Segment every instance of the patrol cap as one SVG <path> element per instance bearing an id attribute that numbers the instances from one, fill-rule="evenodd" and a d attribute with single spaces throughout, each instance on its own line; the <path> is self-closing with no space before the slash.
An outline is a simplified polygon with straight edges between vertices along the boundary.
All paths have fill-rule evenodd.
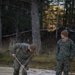
<path id="1" fill-rule="evenodd" d="M 68 37 L 69 33 L 67 30 L 64 30 L 60 33 L 66 37 Z"/>

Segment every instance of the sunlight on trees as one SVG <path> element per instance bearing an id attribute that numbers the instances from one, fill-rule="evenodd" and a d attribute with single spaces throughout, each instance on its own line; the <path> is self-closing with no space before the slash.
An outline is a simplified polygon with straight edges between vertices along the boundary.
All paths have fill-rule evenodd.
<path id="1" fill-rule="evenodd" d="M 59 26 L 62 26 L 63 24 L 63 20 L 64 8 L 63 8 L 59 6 L 60 7 L 56 6 L 50 5 L 47 7 L 48 6 L 44 7 L 45 12 L 44 10 L 43 17 L 43 28 L 48 30 L 49 31 L 53 31 L 57 28 L 56 27 L 57 21 L 56 23 L 57 14 L 59 17 Z M 58 15 L 57 13 L 58 10 Z"/>

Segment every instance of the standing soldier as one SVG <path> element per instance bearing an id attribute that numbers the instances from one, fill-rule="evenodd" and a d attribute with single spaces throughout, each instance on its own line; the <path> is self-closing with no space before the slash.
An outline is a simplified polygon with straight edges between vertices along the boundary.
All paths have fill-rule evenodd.
<path id="1" fill-rule="evenodd" d="M 24 68 L 26 68 L 30 60 L 32 59 L 34 51 L 36 50 L 36 46 L 33 44 L 30 45 L 25 43 L 16 43 L 13 47 L 11 51 L 12 52 L 12 56 L 15 58 L 16 57 L 21 63 L 22 65 L 22 67 L 24 67 L 22 71 L 22 75 L 27 75 L 27 73 Z M 21 66 L 16 59 L 14 60 L 13 69 L 14 67 L 14 71 L 13 75 L 19 75 L 20 66 Z"/>
<path id="2" fill-rule="evenodd" d="M 74 47 L 74 43 L 69 37 L 68 39 L 69 32 L 67 30 L 63 30 L 61 33 L 61 38 L 57 43 L 57 49 L 56 58 L 57 62 L 56 71 L 56 75 L 62 75 L 62 71 L 64 71 L 64 75 L 68 75 L 69 71 L 70 63 L 73 59 L 74 57 L 74 51 L 75 53 L 74 49 L 75 51 Z"/>

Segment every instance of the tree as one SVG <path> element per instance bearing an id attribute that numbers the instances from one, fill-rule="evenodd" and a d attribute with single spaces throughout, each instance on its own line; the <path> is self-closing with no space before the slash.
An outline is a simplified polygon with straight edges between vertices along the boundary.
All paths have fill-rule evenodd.
<path id="1" fill-rule="evenodd" d="M 15 25 L 16 37 L 16 42 L 20 41 L 19 40 L 19 23 L 20 19 L 19 15 L 20 17 L 19 9 L 15 9 L 17 10 L 15 14 L 16 18 L 15 21 Z"/>
<path id="2" fill-rule="evenodd" d="M 37 51 L 38 53 L 41 49 L 41 45 L 40 32 L 40 25 L 39 18 L 38 5 L 38 1 L 36 0 L 31 0 L 31 12 L 32 24 L 32 33 L 33 43 L 37 45 Z"/>
<path id="3" fill-rule="evenodd" d="M 0 0 L 0 47 L 2 43 L 2 27 L 1 16 L 1 4 L 2 2 Z"/>

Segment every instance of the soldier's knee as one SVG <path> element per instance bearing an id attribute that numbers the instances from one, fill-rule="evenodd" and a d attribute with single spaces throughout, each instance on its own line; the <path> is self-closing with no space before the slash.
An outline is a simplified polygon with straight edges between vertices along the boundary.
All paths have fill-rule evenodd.
<path id="1" fill-rule="evenodd" d="M 57 73 L 60 73 L 62 71 L 60 70 L 56 70 Z"/>
<path id="2" fill-rule="evenodd" d="M 15 68 L 14 66 L 14 70 L 17 71 L 20 69 L 20 68 L 16 66 Z"/>
<path id="3" fill-rule="evenodd" d="M 69 71 L 69 67 L 65 67 L 64 70 L 64 72 L 68 72 Z"/>
<path id="4" fill-rule="evenodd" d="M 69 71 L 69 69 L 67 69 L 63 71 L 65 72 L 63 73 L 68 73 Z"/>
<path id="5" fill-rule="evenodd" d="M 56 71 L 56 75 L 61 75 L 62 71 L 62 69 L 57 68 Z"/>
<path id="6" fill-rule="evenodd" d="M 14 70 L 19 70 L 20 69 L 20 65 L 18 65 L 14 64 L 13 66 Z"/>

